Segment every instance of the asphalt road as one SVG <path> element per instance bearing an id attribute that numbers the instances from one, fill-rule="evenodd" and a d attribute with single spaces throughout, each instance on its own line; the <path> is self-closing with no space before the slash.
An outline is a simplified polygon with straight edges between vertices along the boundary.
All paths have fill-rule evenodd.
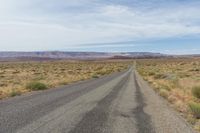
<path id="1" fill-rule="evenodd" d="M 79 133 L 192 133 L 194 132 L 190 126 L 172 109 L 168 106 L 166 102 L 156 94 L 152 90 L 132 68 L 124 72 L 117 73 L 97 79 L 94 79 L 72 84 L 67 86 L 60 87 L 56 89 L 47 90 L 42 92 L 35 92 L 12 98 L 0 101 L 0 133 Z"/>

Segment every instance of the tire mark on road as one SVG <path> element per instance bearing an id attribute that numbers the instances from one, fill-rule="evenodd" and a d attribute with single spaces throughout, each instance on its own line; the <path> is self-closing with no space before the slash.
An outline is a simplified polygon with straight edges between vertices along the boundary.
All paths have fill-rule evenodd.
<path id="1" fill-rule="evenodd" d="M 136 95 L 136 101 L 138 105 L 137 106 L 133 111 L 134 116 L 136 120 L 137 124 L 136 124 L 138 129 L 138 133 L 155 133 L 155 131 L 152 124 L 151 117 L 147 114 L 144 112 L 144 108 L 146 105 L 145 100 L 144 102 L 143 94 L 141 92 L 140 87 L 137 80 L 135 73 L 134 75 L 135 79 Z"/>
<path id="2" fill-rule="evenodd" d="M 123 87 L 128 81 L 130 76 L 130 72 L 114 87 L 113 87 L 112 91 L 105 97 L 100 101 L 98 102 L 96 107 L 92 110 L 87 113 L 86 114 L 81 121 L 77 124 L 75 128 L 70 131 L 69 133 L 101 133 L 105 131 L 106 131 L 106 123 L 108 119 L 109 113 L 110 112 L 109 108 L 112 102 L 117 96 L 117 95 Z"/>

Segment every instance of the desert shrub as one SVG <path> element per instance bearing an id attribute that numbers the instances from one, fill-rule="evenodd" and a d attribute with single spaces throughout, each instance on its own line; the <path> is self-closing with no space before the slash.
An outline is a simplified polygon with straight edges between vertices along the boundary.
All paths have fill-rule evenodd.
<path id="1" fill-rule="evenodd" d="M 69 74 L 73 75 L 74 73 L 74 71 L 70 70 L 68 70 L 68 74 Z"/>
<path id="2" fill-rule="evenodd" d="M 185 65 L 186 63 L 185 62 L 181 62 L 180 65 Z"/>
<path id="3" fill-rule="evenodd" d="M 118 67 L 117 72 L 121 72 L 123 70 L 122 66 L 121 68 L 119 68 Z"/>
<path id="4" fill-rule="evenodd" d="M 160 89 L 159 92 L 159 93 L 162 97 L 167 98 L 169 93 L 168 92 L 168 91 L 164 89 Z"/>
<path id="5" fill-rule="evenodd" d="M 63 71 L 67 70 L 64 68 L 59 69 L 62 71 Z"/>
<path id="6" fill-rule="evenodd" d="M 190 103 L 189 104 L 190 109 L 195 117 L 199 119 L 200 117 L 200 104 L 192 102 Z"/>
<path id="7" fill-rule="evenodd" d="M 11 97 L 17 96 L 21 95 L 21 92 L 20 91 L 12 90 L 10 94 Z"/>
<path id="8" fill-rule="evenodd" d="M 149 72 L 148 75 L 151 76 L 155 75 L 155 72 Z"/>
<path id="9" fill-rule="evenodd" d="M 0 87 L 4 87 L 8 85 L 4 83 L 0 83 Z"/>
<path id="10" fill-rule="evenodd" d="M 80 68 L 75 69 L 78 71 L 83 70 Z"/>
<path id="11" fill-rule="evenodd" d="M 196 68 L 193 70 L 197 72 L 200 71 L 200 69 L 199 68 Z"/>
<path id="12" fill-rule="evenodd" d="M 197 86 L 192 88 L 192 92 L 193 96 L 197 97 L 195 98 L 200 98 L 200 86 Z"/>
<path id="13" fill-rule="evenodd" d="M 20 73 L 20 71 L 19 71 L 15 71 L 11 73 L 16 74 Z"/>
<path id="14" fill-rule="evenodd" d="M 70 83 L 67 81 L 62 81 L 58 84 L 63 85 L 68 85 Z"/>
<path id="15" fill-rule="evenodd" d="M 27 84 L 26 87 L 27 89 L 34 90 L 44 90 L 48 88 L 44 83 L 36 82 L 31 82 Z"/>
<path id="16" fill-rule="evenodd" d="M 92 75 L 92 78 L 98 78 L 100 77 L 96 74 Z"/>
<path id="17" fill-rule="evenodd" d="M 198 68 L 195 68 L 188 70 L 192 72 L 196 72 L 200 71 L 200 69 Z"/>

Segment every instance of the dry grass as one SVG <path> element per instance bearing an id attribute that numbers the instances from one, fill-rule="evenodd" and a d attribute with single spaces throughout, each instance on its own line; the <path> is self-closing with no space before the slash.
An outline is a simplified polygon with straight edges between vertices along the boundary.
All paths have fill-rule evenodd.
<path id="1" fill-rule="evenodd" d="M 79 61 L 48 61 L 44 62 L 14 62 L 0 63 L 0 99 L 3 98 L 11 96 L 19 95 L 26 92 L 30 91 L 32 90 L 27 88 L 27 85 L 33 82 L 39 82 L 45 85 L 49 88 L 53 88 L 53 87 L 61 85 L 65 85 L 73 82 L 87 79 L 92 78 L 97 78 L 103 75 L 109 74 L 115 72 L 121 71 L 127 68 L 130 62 L 114 61 Z"/>
<path id="2" fill-rule="evenodd" d="M 198 89 L 196 89 L 194 92 L 194 88 L 198 88 L 200 87 L 200 59 L 198 58 L 191 58 L 189 59 L 165 59 L 143 60 L 138 60 L 137 63 L 137 68 L 139 72 L 151 85 L 159 94 L 165 98 L 185 117 L 188 121 L 194 125 L 194 128 L 200 131 L 200 122 L 199 117 L 196 117 L 196 112 L 194 112 L 194 108 L 191 108 L 190 103 L 195 101 L 195 105 L 200 104 L 199 94 Z"/>

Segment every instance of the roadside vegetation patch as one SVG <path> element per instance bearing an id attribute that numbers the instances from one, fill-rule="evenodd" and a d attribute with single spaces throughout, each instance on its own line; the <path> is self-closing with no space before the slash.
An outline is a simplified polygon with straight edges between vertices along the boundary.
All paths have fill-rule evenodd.
<path id="1" fill-rule="evenodd" d="M 192 93 L 196 98 L 200 99 L 200 86 L 196 86 L 192 88 Z"/>
<path id="2" fill-rule="evenodd" d="M 195 118 L 199 119 L 200 117 L 200 104 L 192 102 L 188 104 L 190 105 L 189 106 L 191 110 L 195 117 Z"/>
<path id="3" fill-rule="evenodd" d="M 31 82 L 27 84 L 26 87 L 26 88 L 31 90 L 34 91 L 40 90 L 44 90 L 48 88 L 44 83 L 38 82 Z"/>
<path id="4" fill-rule="evenodd" d="M 200 131 L 200 78 L 200 58 L 188 58 L 186 59 L 143 59 L 137 60 L 137 69 L 140 74 L 155 90 L 158 93 L 163 97 L 167 99 L 189 122 L 193 124 L 194 128 Z M 192 118 L 192 122 L 191 121 Z"/>
<path id="5" fill-rule="evenodd" d="M 12 97 L 21 95 L 21 92 L 17 90 L 13 89 L 10 93 L 11 98 Z"/>
<path id="6" fill-rule="evenodd" d="M 0 99 L 8 97 L 12 97 L 31 91 L 42 90 L 56 87 L 62 85 L 66 85 L 77 81 L 84 80 L 92 78 L 97 78 L 104 75 L 110 74 L 114 72 L 118 72 L 123 71 L 128 68 L 129 65 L 133 63 L 132 61 L 113 60 L 95 61 L 72 61 L 61 60 L 57 61 L 41 61 L 7 62 L 0 62 Z"/>
<path id="7" fill-rule="evenodd" d="M 92 78 L 98 78 L 100 77 L 96 74 L 92 75 Z"/>

